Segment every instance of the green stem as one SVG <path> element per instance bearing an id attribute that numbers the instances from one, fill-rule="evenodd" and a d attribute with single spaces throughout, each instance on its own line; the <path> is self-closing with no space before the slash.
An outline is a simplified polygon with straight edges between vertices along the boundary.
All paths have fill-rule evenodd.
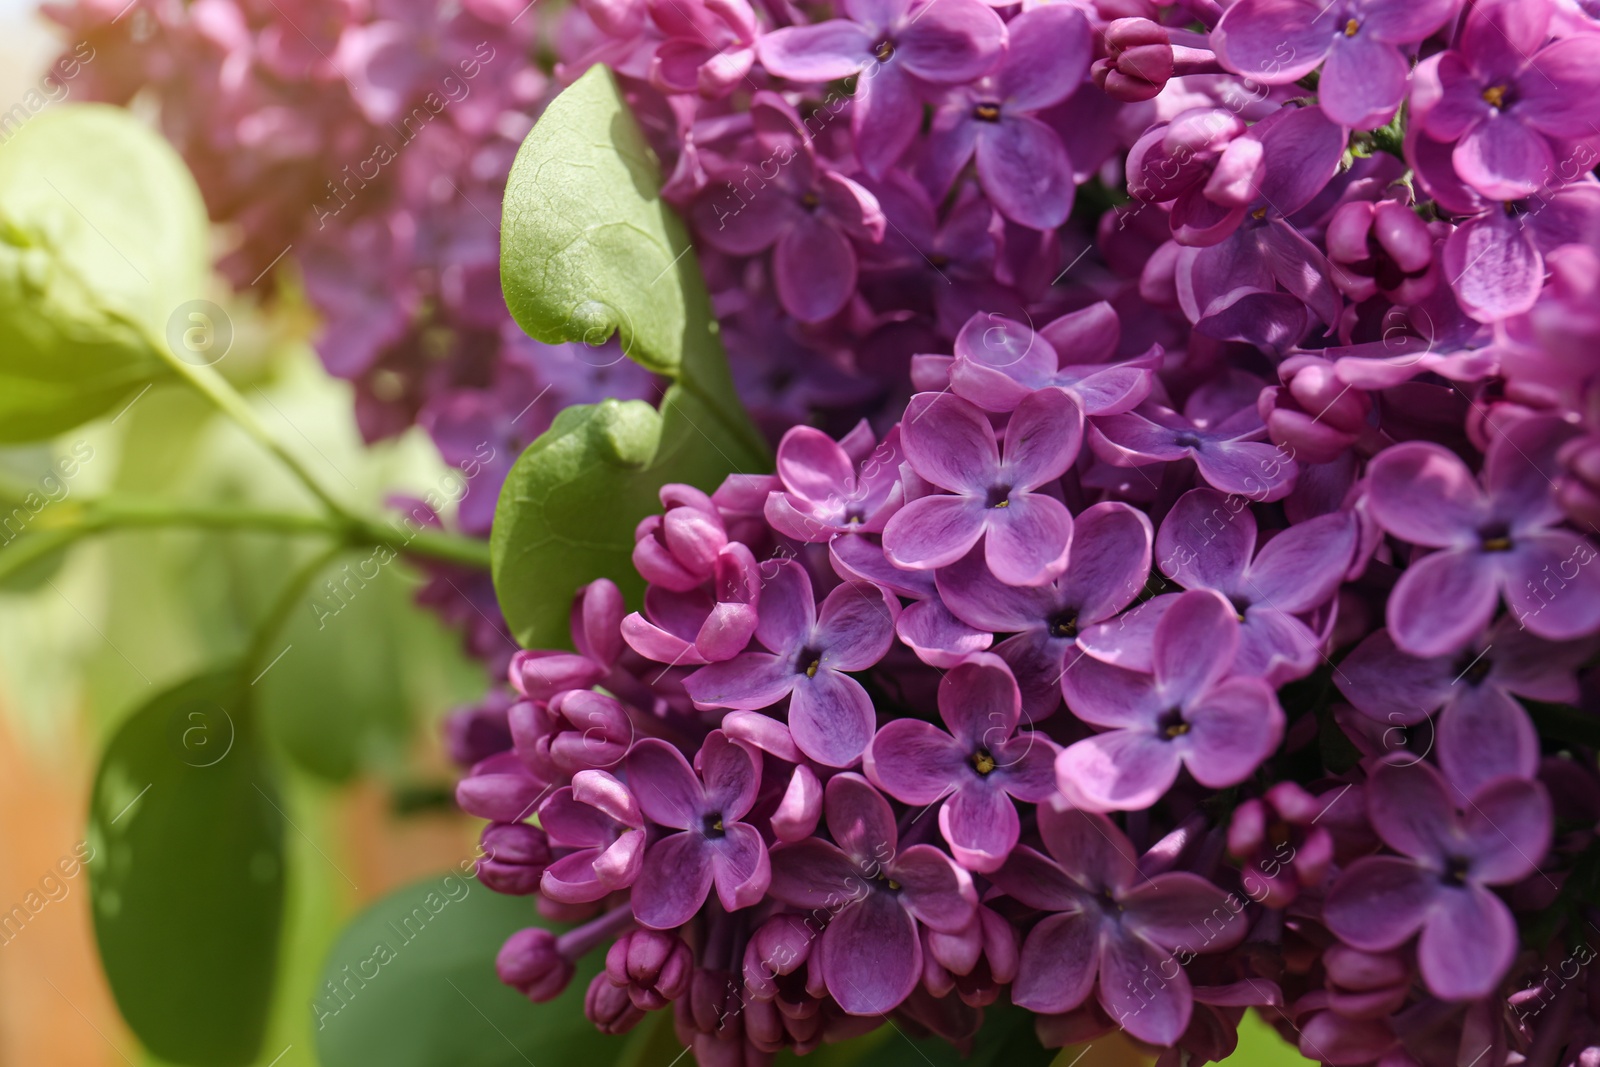
<path id="1" fill-rule="evenodd" d="M 178 357 L 164 339 L 156 336 L 146 324 L 131 316 L 112 311 L 112 316 L 134 331 L 152 352 L 156 355 L 179 377 L 203 396 L 280 461 L 333 516 L 350 522 L 357 518 L 322 487 L 313 474 L 270 432 L 231 384 L 209 366 L 195 366 Z"/>
<path id="2" fill-rule="evenodd" d="M 81 536 L 132 528 L 195 528 L 219 530 L 250 530 L 288 535 L 325 536 L 341 547 L 385 546 L 405 555 L 487 570 L 491 566 L 488 542 L 429 528 L 408 529 L 358 517 L 343 519 L 243 507 L 172 504 L 129 498 L 110 497 L 79 504 L 75 510 L 57 518 L 43 518 L 38 534 L 70 533 Z"/>

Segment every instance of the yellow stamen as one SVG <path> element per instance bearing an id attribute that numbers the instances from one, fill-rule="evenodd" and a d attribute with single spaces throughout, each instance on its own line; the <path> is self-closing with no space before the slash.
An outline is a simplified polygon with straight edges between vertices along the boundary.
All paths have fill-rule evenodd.
<path id="1" fill-rule="evenodd" d="M 805 673 L 808 678 L 814 678 L 819 670 L 820 664 L 820 658 L 812 661 L 806 668 Z"/>
<path id="2" fill-rule="evenodd" d="M 1493 107 L 1499 109 L 1503 107 L 1508 86 L 1501 84 L 1490 87 L 1482 91 L 1481 98 Z"/>
<path id="3" fill-rule="evenodd" d="M 1359 29 L 1359 21 L 1351 17 L 1348 21 L 1344 29 L 1344 34 L 1347 38 L 1355 36 Z"/>
<path id="4" fill-rule="evenodd" d="M 976 771 L 981 775 L 986 776 L 996 768 L 996 761 L 988 752 L 980 751 L 972 756 L 971 761 Z"/>

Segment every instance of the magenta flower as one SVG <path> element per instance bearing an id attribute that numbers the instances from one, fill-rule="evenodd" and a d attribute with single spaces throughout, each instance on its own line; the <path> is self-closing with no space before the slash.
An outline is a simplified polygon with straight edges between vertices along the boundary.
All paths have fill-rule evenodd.
<path id="1" fill-rule="evenodd" d="M 1241 0 L 1228 8 L 1209 41 L 1226 67 L 1256 82 L 1272 85 L 1291 84 L 1322 65 L 1317 98 L 1330 119 L 1346 127 L 1365 130 L 1380 127 L 1391 119 L 1405 94 L 1409 66 L 1406 48 L 1436 33 L 1456 12 L 1459 0 L 1337 0 L 1330 4 L 1312 0 Z"/>
<path id="2" fill-rule="evenodd" d="M 847 18 L 778 29 L 763 36 L 758 47 L 761 62 L 770 74 L 802 83 L 823 83 L 862 74 L 856 83 L 852 122 L 857 154 L 869 175 L 880 178 L 907 150 L 921 125 L 921 96 L 924 84 L 951 85 L 968 82 L 986 73 L 999 59 L 1007 39 L 1006 27 L 995 12 L 977 0 L 845 0 L 842 6 Z"/>
<path id="3" fill-rule="evenodd" d="M 828 922 L 811 965 L 819 968 L 827 991 L 848 1014 L 875 1015 L 891 1011 L 911 994 L 923 972 L 923 957 L 918 925 L 955 934 L 972 920 L 977 899 L 969 876 L 932 845 L 921 844 L 899 849 L 899 836 L 889 804 L 863 777 L 845 772 L 828 781 L 825 797 L 826 824 L 834 843 L 815 838 L 774 848 L 771 896 Z"/>
<path id="4" fill-rule="evenodd" d="M 554 791 L 539 808 L 539 820 L 552 844 L 570 850 L 545 868 L 539 887 L 551 900 L 569 904 L 592 902 L 633 884 L 639 875 L 645 852 L 644 820 L 639 805 L 628 787 L 604 770 L 588 770 L 575 775 L 571 786 Z"/>
<path id="5" fill-rule="evenodd" d="M 1257 523 L 1247 501 L 1202 488 L 1190 491 L 1178 500 L 1164 520 L 1154 543 L 1158 570 L 1186 589 L 1212 589 L 1232 603 L 1240 623 L 1239 646 L 1232 668 L 1237 673 L 1262 677 L 1276 686 L 1309 674 L 1320 658 L 1320 640 L 1300 617 L 1324 605 L 1338 588 L 1353 558 L 1357 542 L 1357 522 L 1352 512 L 1336 512 L 1290 526 L 1257 549 Z"/>
<path id="6" fill-rule="evenodd" d="M 871 739 L 875 723 L 872 702 L 860 683 L 844 672 L 865 670 L 878 662 L 891 646 L 898 601 L 874 584 L 858 581 L 842 583 L 817 606 L 809 577 L 801 565 L 791 560 L 778 563 L 763 592 L 761 618 L 755 637 L 767 652 L 749 652 L 694 672 L 683 683 L 697 708 L 749 710 L 768 708 L 789 696 L 788 723 L 796 745 L 810 758 L 829 766 L 842 767 L 853 765 Z"/>
<path id="7" fill-rule="evenodd" d="M 1413 655 L 1427 658 L 1455 653 L 1488 626 L 1501 596 L 1521 626 L 1541 637 L 1559 641 L 1584 636 L 1600 628 L 1600 570 L 1592 566 L 1598 551 L 1584 536 L 1557 527 L 1564 517 L 1545 472 L 1529 461 L 1513 439 L 1502 435 L 1488 451 L 1481 485 L 1460 458 L 1440 445 L 1424 441 L 1407 442 L 1382 451 L 1369 465 L 1368 505 L 1372 516 L 1388 533 L 1415 545 L 1439 550 L 1412 560 L 1389 597 L 1387 624 L 1396 645 Z"/>
<path id="8" fill-rule="evenodd" d="M 809 134 L 792 107 L 777 94 L 765 92 L 756 95 L 750 112 L 757 145 L 765 155 L 760 167 L 777 171 L 772 179 L 756 178 L 754 185 L 729 163 L 728 180 L 709 184 L 691 211 L 698 234 L 713 248 L 731 255 L 750 256 L 772 248 L 773 285 L 784 310 L 804 323 L 820 322 L 836 315 L 851 299 L 857 285 L 857 257 L 852 240 L 871 244 L 882 240 L 886 225 L 881 209 L 870 192 L 817 157 Z"/>
<path id="9" fill-rule="evenodd" d="M 1031 393 L 1050 386 L 1064 389 L 1077 399 L 1087 416 L 1099 416 L 1131 411 L 1149 395 L 1162 353 L 1158 346 L 1137 359 L 1108 363 L 1122 333 L 1116 312 L 1103 300 L 1057 319 L 1037 332 L 1022 324 L 991 314 L 974 315 L 957 335 L 949 375 L 950 388 L 959 396 L 994 414 L 1011 412 Z M 1070 353 L 1074 364 L 1060 366 L 1060 352 Z"/>
<path id="10" fill-rule="evenodd" d="M 653 842 L 646 851 L 632 895 L 633 911 L 641 924 L 656 929 L 672 929 L 689 921 L 701 908 L 714 884 L 722 906 L 730 912 L 753 905 L 766 895 L 771 873 L 766 847 L 757 828 L 741 820 L 755 804 L 761 775 L 760 762 L 753 750 L 712 730 L 697 755 L 698 775 L 676 748 L 652 737 L 637 742 L 627 760 L 629 784 L 645 817 L 661 827 L 678 831 Z"/>
<path id="11" fill-rule="evenodd" d="M 1417 658 L 1399 650 L 1386 629 L 1370 635 L 1340 663 L 1334 679 L 1342 694 L 1362 713 L 1391 727 L 1413 726 L 1438 710 L 1436 748 L 1441 769 L 1454 787 L 1469 795 L 1493 779 L 1509 775 L 1533 779 L 1540 759 L 1539 736 L 1516 696 L 1557 703 L 1574 703 L 1580 695 L 1575 671 L 1597 647 L 1593 640 L 1555 643 L 1532 637 L 1509 616 L 1460 653 L 1429 658 Z"/>
<path id="12" fill-rule="evenodd" d="M 864 771 L 874 783 L 904 804 L 928 807 L 943 800 L 939 814 L 939 827 L 958 863 L 971 871 L 993 871 L 1001 865 L 1018 840 L 1020 824 L 1012 798 L 1030 803 L 1045 802 L 1055 791 L 1054 771 L 1055 745 L 1041 733 L 1015 733 L 1020 717 L 1020 693 L 1004 662 L 991 655 L 977 654 L 944 675 L 938 687 L 938 708 L 948 733 L 921 719 L 893 719 L 879 731 L 864 755 Z"/>
<path id="13" fill-rule="evenodd" d="M 904 501 L 904 489 L 899 476 L 900 454 L 897 431 L 893 428 L 878 447 L 868 425 L 864 420 L 839 443 L 813 427 L 797 426 L 786 432 L 777 450 L 777 472 L 783 488 L 769 493 L 764 510 L 765 518 L 777 531 L 803 542 L 826 542 L 843 533 L 877 533 Z"/>
<path id="14" fill-rule="evenodd" d="M 1350 865 L 1329 890 L 1322 914 L 1329 930 L 1352 947 L 1373 953 L 1397 948 L 1421 932 L 1416 954 L 1424 982 L 1435 995 L 1448 1000 L 1472 1000 L 1490 995 L 1499 985 L 1517 952 L 1517 929 L 1509 908 L 1487 887 L 1517 882 L 1533 873 L 1549 844 L 1552 827 L 1551 804 L 1541 784 L 1516 778 L 1499 779 L 1468 799 L 1464 812 L 1458 809 L 1442 776 L 1426 763 L 1384 764 L 1373 770 L 1366 792 L 1373 829 L 1398 856 L 1368 856 Z"/>
<path id="15" fill-rule="evenodd" d="M 1136 1039 L 1164 1045 L 1173 1044 L 1188 1026 L 1193 1004 L 1189 979 L 1174 956 L 1221 951 L 1238 944 L 1250 928 L 1241 903 L 1195 873 L 1172 872 L 1146 877 L 1139 872 L 1131 842 L 1105 816 L 1043 804 L 1039 810 L 1039 830 L 1050 856 L 1020 846 L 992 879 L 1005 893 L 1026 906 L 1052 913 L 1032 929 L 1023 943 L 1012 999 L 1017 1005 L 1042 1014 L 1060 1014 L 1079 1007 L 1092 993 L 1112 1020 Z"/>
<path id="16" fill-rule="evenodd" d="M 909 402 L 901 427 L 902 448 L 915 473 L 952 495 L 928 495 L 906 505 L 884 526 L 884 549 L 894 564 L 913 569 L 931 569 L 956 562 L 983 538 L 986 563 L 999 580 L 1013 585 L 1043 585 L 1064 571 L 1072 534 L 1072 516 L 1060 501 L 1036 490 L 1059 478 L 1076 460 L 1082 438 L 1083 414 L 1078 402 L 1061 389 L 1043 389 L 1019 403 L 1006 427 L 1004 459 L 987 416 L 975 406 L 951 394 L 918 394 Z"/>
<path id="17" fill-rule="evenodd" d="M 1471 5 L 1456 48 L 1440 56 L 1436 65 L 1419 69 L 1420 90 L 1433 100 L 1431 108 L 1419 109 L 1421 130 L 1436 140 L 1455 143 L 1451 158 L 1461 179 L 1494 200 L 1513 200 L 1559 183 L 1557 153 L 1569 139 L 1592 137 L 1595 133 L 1593 102 L 1600 89 L 1600 42 L 1591 34 L 1580 34 L 1549 42 L 1552 4 L 1519 0 L 1493 0 Z"/>
<path id="18" fill-rule="evenodd" d="M 1062 676 L 1068 664 L 1079 656 L 1078 636 L 1092 626 L 1113 618 L 1131 603 L 1143 589 L 1150 570 L 1152 533 L 1148 517 L 1125 503 L 1106 501 L 1085 509 L 1074 521 L 1073 544 L 1066 572 L 1051 583 L 1037 587 L 1009 586 L 994 578 L 976 552 L 937 574 L 939 597 L 958 620 L 982 632 L 1012 633 L 993 650 L 1011 668 L 1021 692 L 1023 719 L 1032 723 L 1046 717 L 1060 706 Z"/>
<path id="19" fill-rule="evenodd" d="M 1151 806 L 1169 789 L 1185 766 L 1201 785 L 1217 789 L 1240 783 L 1279 746 L 1285 718 L 1272 689 L 1262 678 L 1228 674 L 1239 646 L 1239 624 L 1232 606 L 1219 594 L 1199 589 L 1175 597 L 1155 627 L 1152 653 L 1154 673 L 1136 672 L 1080 655 L 1062 677 L 1062 690 L 1070 710 L 1081 720 L 1108 730 L 1070 745 L 1057 759 L 1058 785 L 1071 804 L 1090 811 L 1141 810 Z"/>
<path id="20" fill-rule="evenodd" d="M 1014 222 L 1038 230 L 1052 230 L 1061 225 L 1070 213 L 1075 188 L 1072 165 L 1057 133 L 1033 114 L 1061 102 L 1083 82 L 1091 56 L 1094 35 L 1082 13 L 1067 5 L 1032 8 L 1015 17 L 1007 26 L 1008 45 L 995 72 L 978 82 L 952 89 L 936 114 L 921 162 L 922 174 L 933 193 L 943 196 L 974 154 L 979 182 L 995 209 Z"/>

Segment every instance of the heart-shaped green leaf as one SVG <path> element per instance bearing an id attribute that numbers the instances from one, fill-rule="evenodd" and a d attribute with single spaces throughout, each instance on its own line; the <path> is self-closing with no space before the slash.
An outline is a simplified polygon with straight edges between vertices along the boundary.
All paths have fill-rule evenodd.
<path id="1" fill-rule="evenodd" d="M 85 104 L 52 109 L 32 119 L 0 147 L 0 441 L 40 440 L 108 411 L 164 369 L 147 339 L 164 337 L 170 317 L 189 302 L 202 298 L 208 269 L 206 211 L 193 179 L 173 148 L 122 108 Z"/>
<path id="2" fill-rule="evenodd" d="M 234 671 L 198 677 L 152 698 L 122 725 L 105 752 L 94 783 L 89 834 L 93 918 L 103 966 L 122 1015 L 143 1043 L 164 1060 L 203 1067 L 246 1065 L 256 1058 L 266 1025 L 275 971 L 284 892 L 283 816 L 270 773 L 252 739 L 245 701 L 246 686 Z"/>
<path id="3" fill-rule="evenodd" d="M 311 1005 L 319 1062 L 326 1067 L 438 1067 L 512 1067 L 570 1065 L 605 1067 L 618 1061 L 628 1039 L 601 1035 L 583 1014 L 584 991 L 602 962 L 598 952 L 584 961 L 568 991 L 553 1001 L 536 1005 L 497 980 L 493 959 L 506 938 L 520 928 L 543 924 L 529 898 L 500 896 L 460 872 L 448 872 L 401 889 L 368 908 L 345 929 L 328 958 L 321 983 Z"/>
<path id="4" fill-rule="evenodd" d="M 658 490 L 668 482 L 686 482 L 711 490 L 729 473 L 765 471 L 771 466 L 767 449 L 737 400 L 698 266 L 681 223 L 659 196 L 659 170 L 609 71 L 597 65 L 553 101 L 519 150 L 506 195 L 502 241 L 502 279 L 508 305 L 523 328 L 540 340 L 600 343 L 619 330 L 623 352 L 644 366 L 673 379 L 657 411 L 639 400 L 570 408 L 519 458 L 502 491 L 491 541 L 494 579 L 503 611 L 519 641 L 533 648 L 567 644 L 570 598 L 577 587 L 602 575 L 616 581 L 633 600 L 643 588 L 630 561 L 635 524 L 659 507 Z"/>

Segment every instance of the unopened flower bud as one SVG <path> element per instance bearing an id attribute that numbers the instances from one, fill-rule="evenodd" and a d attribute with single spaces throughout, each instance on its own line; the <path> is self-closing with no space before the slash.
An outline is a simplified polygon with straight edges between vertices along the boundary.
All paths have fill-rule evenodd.
<path id="1" fill-rule="evenodd" d="M 630 998 L 628 989 L 612 983 L 605 972 L 594 976 L 586 992 L 584 1002 L 584 1014 L 602 1033 L 616 1035 L 628 1032 L 643 1019 L 645 1012 L 634 1004 Z"/>
<path id="2" fill-rule="evenodd" d="M 547 836 L 542 829 L 525 823 L 492 823 L 484 828 L 481 840 L 484 857 L 477 865 L 477 874 L 480 881 L 494 891 L 511 895 L 527 895 L 537 891 L 544 869 L 553 859 Z"/>
<path id="3" fill-rule="evenodd" d="M 516 932 L 505 942 L 496 958 L 496 970 L 502 982 L 516 989 L 535 1002 L 544 1002 L 559 996 L 571 981 L 575 969 L 573 963 L 558 950 L 556 935 L 541 927 L 530 927 Z"/>

